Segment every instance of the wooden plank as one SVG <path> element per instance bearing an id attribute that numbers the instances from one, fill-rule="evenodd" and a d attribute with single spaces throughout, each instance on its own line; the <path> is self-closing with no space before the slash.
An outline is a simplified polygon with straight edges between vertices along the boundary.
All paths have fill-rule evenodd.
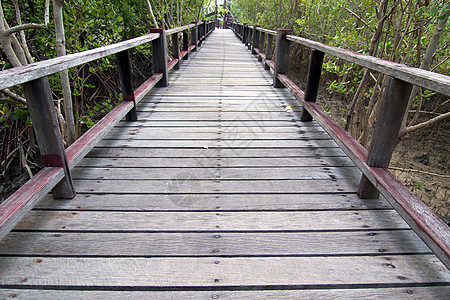
<path id="1" fill-rule="evenodd" d="M 151 157 L 141 158 L 100 158 L 98 157 L 94 158 L 88 157 L 79 163 L 78 166 L 101 167 L 144 168 L 162 168 L 166 167 L 181 168 L 200 168 L 209 167 L 218 168 L 267 167 L 283 168 L 284 167 L 339 167 L 341 166 L 350 167 L 354 166 L 353 162 L 347 157 L 301 157 L 265 158 L 259 157 L 249 158 L 245 158 L 207 157 L 195 157 L 155 158 Z"/>
<path id="2" fill-rule="evenodd" d="M 257 194 L 278 193 L 353 193 L 357 191 L 357 186 L 359 180 L 346 179 L 310 180 L 283 180 L 275 181 L 255 180 L 229 181 L 220 179 L 214 180 L 196 180 L 195 173 L 193 175 L 191 171 L 180 170 L 179 175 L 170 180 L 83 180 L 78 180 L 74 181 L 74 185 L 80 193 L 114 193 L 118 194 L 137 193 L 148 194 L 152 193 L 165 194 L 177 193 L 188 194 L 194 194 L 213 193 L 217 194 L 238 193 L 255 193 Z M 192 174 L 191 180 L 183 180 L 187 176 Z M 179 177 L 184 178 L 179 181 Z"/>
<path id="3" fill-rule="evenodd" d="M 444 299 L 450 292 L 450 287 L 446 286 L 434 287 L 430 286 L 426 287 L 412 287 L 395 288 L 343 289 L 315 289 L 293 290 L 254 290 L 222 291 L 218 290 L 212 291 L 123 291 L 124 289 L 109 291 L 51 290 L 9 289 L 0 289 L 0 296 L 5 298 L 26 299 L 65 299 L 69 300 L 90 299 L 159 299 L 163 300 L 182 299 L 190 300 L 228 299 L 252 299 L 257 300 L 276 299 L 341 299 Z"/>
<path id="4" fill-rule="evenodd" d="M 261 157 L 271 157 L 275 158 L 286 157 L 321 156 L 340 157 L 345 156 L 344 152 L 339 148 L 316 148 L 296 148 L 272 149 L 268 148 L 258 149 L 239 149 L 237 152 L 236 149 L 207 149 L 203 148 L 199 149 L 164 149 L 142 148 L 94 148 L 88 155 L 88 157 L 113 157 L 117 158 L 122 157 L 135 157 L 142 158 L 151 157 L 155 158 L 180 157 L 209 157 L 213 158 L 224 157 L 222 158 L 231 157 L 252 158 L 256 156 Z"/>
<path id="5" fill-rule="evenodd" d="M 247 133 L 251 132 L 260 133 L 267 133 L 274 134 L 272 133 L 282 134 L 286 133 L 290 134 L 295 133 L 320 132 L 325 132 L 322 128 L 318 126 L 301 127 L 293 126 L 236 126 L 232 127 L 228 126 L 198 126 L 187 128 L 182 126 L 178 127 L 156 126 L 143 126 L 145 125 L 149 125 L 149 122 L 140 122 L 139 124 L 126 122 L 119 123 L 113 131 L 134 132 L 139 131 L 158 132 L 175 134 L 198 133 L 207 133 L 205 134 L 213 133 L 218 134 L 218 132 L 228 133 L 233 132 L 240 132 Z"/>
<path id="6" fill-rule="evenodd" d="M 394 211 L 386 210 L 363 210 L 361 211 L 319 211 L 251 212 L 155 212 L 124 212 L 110 211 L 106 212 L 88 211 L 31 211 L 28 217 L 17 225 L 16 230 L 51 231 L 97 231 L 168 232 L 187 232 L 192 231 L 199 232 L 206 231 L 211 232 L 233 231 L 237 232 L 256 231 L 268 232 L 273 231 L 327 231 L 399 229 L 409 229 L 407 225 Z"/>
<path id="7" fill-rule="evenodd" d="M 248 167 L 242 168 L 198 168 L 153 168 L 150 169 L 125 167 L 121 168 L 107 168 L 77 167 L 72 172 L 73 179 L 80 180 L 84 179 L 89 180 L 102 179 L 100 180 L 131 179 L 148 180 L 152 179 L 165 180 L 176 178 L 182 179 L 183 174 L 185 179 L 189 179 L 193 178 L 203 180 L 214 180 L 219 178 L 222 180 L 248 180 L 252 179 L 259 180 L 311 180 L 316 179 L 320 180 L 331 179 L 343 179 L 350 178 L 355 181 L 362 175 L 357 167 L 301 167 L 281 168 L 277 167 L 269 168 L 252 168 Z"/>
<path id="8" fill-rule="evenodd" d="M 312 257 L 274 258 L 116 258 L 53 258 L 29 257 L 25 258 L 5 257 L 0 259 L 1 270 L 4 272 L 0 278 L 0 285 L 32 287 L 45 285 L 75 287 L 81 286 L 102 287 L 196 287 L 203 286 L 214 287 L 237 286 L 278 286 L 315 287 L 326 286 L 330 288 L 357 285 L 361 287 L 365 285 L 405 285 L 417 283 L 427 284 L 438 283 L 448 284 L 450 277 L 449 273 L 435 257 L 427 255 L 411 256 L 362 257 Z"/>
<path id="9" fill-rule="evenodd" d="M 303 130 L 299 130 L 294 133 L 273 133 L 245 131 L 230 130 L 226 131 L 219 129 L 215 132 L 203 132 L 197 133 L 188 131 L 175 133 L 171 131 L 163 130 L 156 130 L 149 128 L 134 128 L 129 130 L 123 129 L 116 129 L 111 131 L 104 139 L 124 139 L 133 138 L 155 140 L 210 140 L 219 138 L 222 140 L 233 140 L 237 139 L 250 140 L 269 140 L 273 141 L 280 140 L 288 140 L 305 139 L 305 138 L 317 140 L 323 140 L 330 139 L 329 135 L 325 132 L 307 132 Z M 260 131 L 264 131 L 262 127 Z"/>
<path id="10" fill-rule="evenodd" d="M 245 141 L 235 140 L 228 140 L 222 143 L 218 140 L 204 141 L 197 141 L 181 140 L 177 141 L 163 140 L 140 140 L 131 138 L 126 140 L 102 140 L 97 145 L 98 148 L 103 147 L 134 147 L 157 148 L 198 148 L 211 149 L 219 147 L 223 149 L 224 148 L 246 149 L 249 148 L 269 148 L 273 149 L 280 148 L 313 147 L 329 147 L 333 148 L 337 146 L 334 141 L 328 140 L 284 140 L 275 141 L 265 140 L 249 140 Z"/>
<path id="11" fill-rule="evenodd" d="M 40 209 L 63 210 L 107 210 L 130 211 L 224 211 L 230 210 L 247 211 L 252 211 L 319 210 L 355 210 L 378 209 L 391 209 L 390 205 L 383 199 L 369 199 L 361 200 L 354 194 L 231 194 L 180 194 L 162 195 L 148 194 L 144 195 L 140 194 L 117 195 L 113 194 L 79 194 L 70 201 L 55 201 L 50 197 L 46 197 L 35 206 Z"/>
<path id="12" fill-rule="evenodd" d="M 395 231 L 347 232 L 312 232 L 242 233 L 144 233 L 77 233 L 67 232 L 63 233 L 29 232 L 13 232 L 0 243 L 0 256 L 62 256 L 93 257 L 97 256 L 108 257 L 180 257 L 193 256 L 197 257 L 224 256 L 296 256 L 369 255 L 430 254 L 431 250 L 422 242 L 412 230 L 393 230 Z"/>
<path id="13" fill-rule="evenodd" d="M 216 127 L 214 128 L 223 127 L 229 127 L 238 128 L 242 127 L 249 128 L 249 130 L 253 130 L 254 128 L 277 127 L 287 127 L 285 126 L 296 127 L 300 129 L 308 127 L 317 126 L 317 123 L 311 123 L 311 125 L 306 125 L 302 122 L 295 120 L 248 120 L 207 120 L 191 122 L 189 120 L 185 121 L 175 120 L 141 120 L 134 122 L 122 122 L 117 125 L 120 127 L 124 126 L 161 127 L 181 127 L 185 128 L 200 127 Z"/>

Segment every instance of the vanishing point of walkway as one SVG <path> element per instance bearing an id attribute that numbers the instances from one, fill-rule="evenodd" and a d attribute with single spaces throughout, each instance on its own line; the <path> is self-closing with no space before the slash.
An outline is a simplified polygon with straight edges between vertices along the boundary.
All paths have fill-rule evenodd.
<path id="1" fill-rule="evenodd" d="M 315 122 L 301 123 L 298 114 L 301 108 L 286 90 L 271 87 L 272 77 L 229 30 L 216 30 L 201 48 L 181 64 L 181 70 L 171 73 L 169 88 L 157 88 L 139 103 L 137 122 L 120 122 L 72 172 L 78 196 L 72 201 L 57 201 L 46 197 L 0 244 L 0 298 L 99 299 L 150 298 L 154 299 L 331 298 L 446 298 L 450 293 L 450 276 L 448 271 L 390 206 L 383 200 L 359 200 L 356 193 L 361 173 L 320 127 Z"/>

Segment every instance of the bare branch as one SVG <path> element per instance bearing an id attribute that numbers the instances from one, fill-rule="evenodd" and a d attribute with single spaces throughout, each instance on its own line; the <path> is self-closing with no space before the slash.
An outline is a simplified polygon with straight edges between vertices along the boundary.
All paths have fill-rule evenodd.
<path id="1" fill-rule="evenodd" d="M 370 25 L 366 22 L 359 16 L 354 12 L 348 8 L 346 7 L 344 7 L 344 9 L 351 13 L 354 16 L 360 21 L 368 28 L 370 29 Z"/>
<path id="2" fill-rule="evenodd" d="M 19 32 L 23 30 L 36 29 L 42 29 L 47 27 L 43 24 L 29 23 L 26 24 L 18 25 L 8 29 L 1 33 L 5 36 L 9 36 L 14 33 Z"/>
<path id="3" fill-rule="evenodd" d="M 0 90 L 0 92 L 14 100 L 25 105 L 27 105 L 27 103 L 26 99 L 14 93 L 8 89 L 2 89 L 4 90 Z"/>
<path id="4" fill-rule="evenodd" d="M 28 63 L 33 63 L 34 61 L 34 59 L 32 57 L 27 44 L 27 40 L 24 31 L 20 31 L 20 37 L 22 45 L 23 50 L 27 59 Z M 22 25 L 21 13 L 20 12 L 19 6 L 17 0 L 13 0 L 13 2 L 15 9 L 16 20 L 18 25 Z"/>
<path id="5" fill-rule="evenodd" d="M 445 178 L 450 178 L 450 175 L 446 175 L 429 172 L 413 169 L 408 169 L 396 167 L 391 167 L 390 165 L 389 169 L 394 170 L 396 170 L 406 172 L 420 173 L 423 174 L 428 175 Z"/>
<path id="6" fill-rule="evenodd" d="M 450 112 L 447 112 L 429 120 L 413 126 L 408 127 L 398 135 L 401 137 L 413 131 L 429 126 L 437 122 L 445 119 L 449 117 L 450 117 Z"/>

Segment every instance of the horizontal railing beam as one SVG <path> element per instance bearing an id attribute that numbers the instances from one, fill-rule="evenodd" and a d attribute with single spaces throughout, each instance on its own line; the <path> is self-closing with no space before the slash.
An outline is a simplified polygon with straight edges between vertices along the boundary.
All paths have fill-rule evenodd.
<path id="1" fill-rule="evenodd" d="M 276 36 L 277 32 L 277 31 L 267 29 L 259 27 L 256 29 L 261 32 L 263 32 L 270 35 Z"/>
<path id="2" fill-rule="evenodd" d="M 409 83 L 416 85 L 450 96 L 450 76 L 445 75 L 417 68 L 407 66 L 403 64 L 388 61 L 378 58 L 327 45 L 314 41 L 292 35 L 288 35 L 285 39 L 307 47 L 318 50 L 331 55 L 370 69 L 376 71 L 389 75 L 395 78 L 400 79 Z"/>
<path id="3" fill-rule="evenodd" d="M 148 42 L 158 39 L 160 35 L 156 33 L 152 33 L 144 36 L 139 37 L 126 41 L 94 49 L 58 57 L 43 61 L 34 63 L 28 65 L 5 70 L 5 71 L 0 72 L 0 90 L 17 85 L 46 76 L 92 61 L 115 54 L 122 51 L 127 50 Z"/>

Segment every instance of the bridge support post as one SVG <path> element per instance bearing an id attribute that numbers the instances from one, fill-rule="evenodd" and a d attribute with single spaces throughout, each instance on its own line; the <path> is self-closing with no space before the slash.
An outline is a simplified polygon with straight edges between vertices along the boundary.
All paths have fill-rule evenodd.
<path id="1" fill-rule="evenodd" d="M 136 121 L 137 119 L 136 105 L 134 95 L 133 86 L 132 88 L 131 72 L 129 56 L 128 50 L 124 50 L 116 54 L 118 65 L 118 71 L 121 84 L 122 96 L 124 101 L 134 101 L 134 107 L 126 115 L 126 121 Z"/>
<path id="2" fill-rule="evenodd" d="M 251 29 L 249 25 L 248 31 L 247 44 L 247 48 L 248 50 L 252 50 L 252 45 L 254 32 L 255 30 L 253 26 Z"/>
<path id="3" fill-rule="evenodd" d="M 266 37 L 266 33 L 264 32 L 260 32 L 259 47 L 260 53 L 264 53 L 265 55 L 265 47 Z M 258 61 L 262 61 L 262 57 L 260 56 L 258 56 Z"/>
<path id="4" fill-rule="evenodd" d="M 366 162 L 369 167 L 386 168 L 388 167 L 397 142 L 398 135 L 407 105 L 410 93 L 412 88 L 412 84 L 390 76 L 389 78 L 374 131 L 373 137 Z M 363 199 L 375 198 L 379 198 L 379 192 L 375 186 L 370 182 L 368 178 L 363 175 L 360 184 L 358 192 L 358 196 Z"/>
<path id="5" fill-rule="evenodd" d="M 174 59 L 178 59 L 178 60 L 174 67 L 175 70 L 179 70 L 180 66 L 179 55 L 180 57 L 179 44 L 179 35 L 178 33 L 174 33 L 173 35 L 172 33 L 172 55 Z"/>
<path id="6" fill-rule="evenodd" d="M 324 53 L 318 50 L 312 49 L 311 54 L 308 75 L 305 94 L 304 101 L 312 102 L 316 102 L 322 67 L 324 57 Z M 301 117 L 301 121 L 306 122 L 312 121 L 312 117 L 307 110 L 303 109 Z"/>
<path id="7" fill-rule="evenodd" d="M 260 31 L 257 30 L 257 28 L 261 26 L 258 25 L 255 25 L 254 27 L 252 47 L 252 54 L 259 54 L 256 51 L 256 49 L 260 50 Z"/>
<path id="8" fill-rule="evenodd" d="M 242 37 L 242 43 L 246 45 L 247 43 L 247 38 L 248 24 L 243 24 Z"/>
<path id="9" fill-rule="evenodd" d="M 67 158 L 62 139 L 53 102 L 52 94 L 47 76 L 22 84 L 27 100 L 29 111 L 32 119 L 34 132 L 35 132 L 40 151 L 41 156 L 44 167 L 62 167 L 66 176 L 52 189 L 52 194 L 55 199 L 71 199 L 75 197 L 75 191 L 72 180 Z"/>
<path id="10" fill-rule="evenodd" d="M 268 34 L 267 37 L 267 41 L 266 50 L 265 52 L 266 58 L 264 66 L 265 66 L 265 70 L 270 70 L 270 67 L 267 61 L 272 60 L 273 56 L 273 44 L 274 36 L 270 34 Z"/>
<path id="11" fill-rule="evenodd" d="M 203 39 L 204 33 L 203 34 L 204 30 L 203 31 L 204 27 L 204 23 L 205 25 L 204 21 L 202 21 L 203 23 L 200 23 L 198 26 L 198 47 L 201 47 Z"/>
<path id="12" fill-rule="evenodd" d="M 194 22 L 190 23 L 194 25 L 195 26 L 191 28 L 191 45 L 192 45 L 196 46 L 192 49 L 193 52 L 197 51 L 197 49 L 198 43 L 197 45 L 198 37 L 198 27 L 197 22 Z"/>
<path id="13" fill-rule="evenodd" d="M 167 42 L 166 33 L 163 28 L 153 28 L 149 31 L 152 33 L 159 33 L 161 38 L 152 41 L 153 68 L 154 73 L 162 73 L 163 75 L 162 79 L 157 83 L 156 87 L 167 87 L 169 83 L 168 78 L 167 50 L 168 49 Z"/>
<path id="14" fill-rule="evenodd" d="M 182 35 L 183 39 L 183 43 L 182 50 L 187 52 L 183 58 L 184 60 L 188 60 L 188 56 L 189 40 L 189 34 L 187 30 L 185 30 Z"/>
<path id="15" fill-rule="evenodd" d="M 285 87 L 282 82 L 278 79 L 277 74 L 286 74 L 288 70 L 289 63 L 290 57 L 290 42 L 285 37 L 293 32 L 289 29 L 278 29 L 277 31 L 275 52 L 276 51 L 275 57 L 274 70 L 274 75 L 273 86 L 276 88 L 283 88 Z"/>

